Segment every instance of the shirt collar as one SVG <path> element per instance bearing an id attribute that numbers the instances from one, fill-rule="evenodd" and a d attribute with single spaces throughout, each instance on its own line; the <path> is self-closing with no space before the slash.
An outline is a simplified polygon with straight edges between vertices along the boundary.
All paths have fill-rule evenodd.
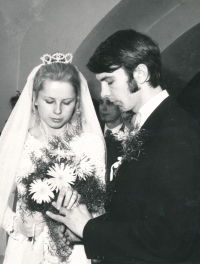
<path id="1" fill-rule="evenodd" d="M 163 90 L 163 91 L 159 93 L 153 97 L 140 108 L 138 112 L 139 113 L 138 118 L 139 116 L 139 127 L 143 127 L 142 126 L 155 109 L 161 104 L 161 102 L 169 96 L 168 92 L 165 90 Z"/>
<path id="2" fill-rule="evenodd" d="M 108 127 L 105 123 L 104 132 L 104 136 L 105 134 L 108 129 L 111 130 L 112 134 L 117 133 L 118 133 L 123 124 L 121 122 L 121 124 L 112 129 L 108 128 Z"/>

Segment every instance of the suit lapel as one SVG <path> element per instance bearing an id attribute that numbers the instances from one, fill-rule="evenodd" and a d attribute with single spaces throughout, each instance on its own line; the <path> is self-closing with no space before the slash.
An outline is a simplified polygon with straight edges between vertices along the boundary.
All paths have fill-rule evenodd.
<path id="1" fill-rule="evenodd" d="M 176 101 L 169 96 L 161 102 L 161 103 L 152 113 L 145 122 L 141 128 L 147 131 L 147 139 L 149 134 L 149 133 L 153 132 L 157 127 L 163 119 L 170 111 L 173 107 L 177 106 L 177 105 Z M 119 168 L 119 172 L 123 166 L 129 162 L 126 159 L 121 165 Z"/>

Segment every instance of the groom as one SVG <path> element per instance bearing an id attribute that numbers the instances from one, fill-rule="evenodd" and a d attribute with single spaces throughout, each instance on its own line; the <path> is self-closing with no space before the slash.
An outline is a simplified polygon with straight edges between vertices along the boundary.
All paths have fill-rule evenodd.
<path id="1" fill-rule="evenodd" d="M 60 208 L 62 216 L 46 213 L 52 218 L 63 223 L 73 232 L 82 239 L 87 257 L 91 259 L 99 259 L 103 263 L 133 263 L 137 264 L 152 263 L 177 263 L 181 264 L 200 263 L 199 199 L 200 191 L 200 142 L 199 131 L 191 117 L 179 107 L 166 90 L 162 90 L 160 85 L 161 61 L 159 48 L 150 37 L 130 29 L 118 31 L 112 35 L 98 47 L 87 65 L 90 71 L 94 72 L 102 87 L 101 96 L 107 97 L 124 111 L 132 110 L 140 118 L 136 118 L 137 126 L 146 133 L 138 158 L 123 162 L 115 179 L 114 193 L 110 203 L 108 212 L 101 216 L 93 219 L 85 205 L 80 205 L 71 210 Z M 70 197 L 66 190 L 66 195 L 61 194 L 57 203 L 58 208 L 64 196 Z"/>

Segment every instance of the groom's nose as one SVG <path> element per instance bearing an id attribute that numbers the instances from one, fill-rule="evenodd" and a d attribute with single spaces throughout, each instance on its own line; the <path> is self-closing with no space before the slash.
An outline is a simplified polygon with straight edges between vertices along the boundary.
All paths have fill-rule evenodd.
<path id="1" fill-rule="evenodd" d="M 107 83 L 108 82 L 102 82 L 101 85 L 101 96 L 102 98 L 109 97 L 110 97 L 111 93 L 110 94 L 110 89 Z"/>

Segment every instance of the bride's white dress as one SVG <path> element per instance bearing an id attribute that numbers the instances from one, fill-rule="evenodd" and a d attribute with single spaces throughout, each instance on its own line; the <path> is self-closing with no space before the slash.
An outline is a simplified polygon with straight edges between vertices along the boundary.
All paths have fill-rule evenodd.
<path id="1" fill-rule="evenodd" d="M 14 231 L 10 233 L 6 250 L 5 257 L 3 264 L 42 264 L 59 263 L 57 257 L 53 257 L 49 254 L 47 249 L 48 245 L 45 241 L 47 241 L 44 235 L 48 233 L 44 231 L 36 239 L 35 243 L 33 244 L 26 237 L 21 234 Z M 71 142 L 71 147 L 74 153 L 78 153 L 79 156 L 84 154 L 90 157 L 91 162 L 96 166 L 97 175 L 104 181 L 105 174 L 104 159 L 104 146 L 101 139 L 97 136 L 93 134 L 89 133 L 83 133 L 80 137 L 76 137 L 76 139 Z M 18 191 L 19 193 L 23 193 L 23 186 L 19 184 L 19 179 L 23 177 L 27 177 L 28 174 L 34 171 L 34 166 L 30 159 L 30 155 L 33 151 L 39 158 L 42 155 L 41 148 L 44 147 L 43 143 L 38 140 L 28 133 L 27 137 L 16 176 L 16 180 Z M 72 264 L 88 264 L 92 262 L 87 259 L 85 254 L 83 245 L 75 245 L 69 259 L 67 263 Z M 8 233 L 13 229 L 14 219 L 20 218 L 20 201 L 17 204 L 16 214 L 8 207 L 5 213 L 3 221 L 3 226 Z"/>

